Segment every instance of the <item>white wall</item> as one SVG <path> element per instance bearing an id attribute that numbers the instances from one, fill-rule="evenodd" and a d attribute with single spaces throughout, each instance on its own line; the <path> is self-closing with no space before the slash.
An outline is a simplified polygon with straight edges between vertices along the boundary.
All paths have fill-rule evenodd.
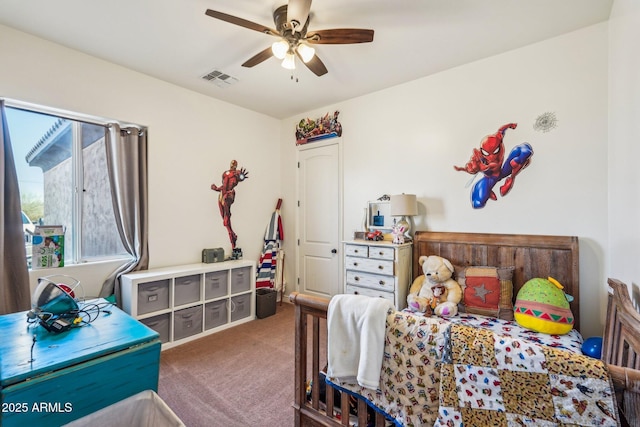
<path id="1" fill-rule="evenodd" d="M 344 131 L 344 238 L 359 226 L 365 202 L 386 193 L 417 193 L 421 215 L 416 220 L 417 229 L 428 230 L 577 235 L 580 239 L 582 329 L 585 336 L 601 334 L 606 277 L 612 275 L 638 284 L 637 196 L 637 182 L 622 174 L 630 169 L 638 133 L 637 123 L 638 95 L 630 102 L 627 94 L 637 89 L 638 62 L 622 55 L 633 47 L 637 53 L 637 31 L 626 22 L 629 14 L 637 24 L 637 7 L 629 0 L 615 0 L 621 24 L 612 24 L 610 47 L 605 23 L 399 86 L 298 115 L 282 122 L 200 95 L 13 30 L 0 25 L 0 96 L 146 125 L 150 128 L 150 246 L 152 267 L 198 261 L 202 247 L 230 246 L 209 184 L 217 182 L 233 157 L 250 170 L 250 179 L 240 185 L 232 217 L 247 259 L 258 259 L 264 229 L 279 196 L 284 198 L 282 214 L 288 236 L 293 236 L 295 225 L 295 123 L 304 117 L 314 117 L 339 109 Z M 452 165 L 463 165 L 482 138 L 507 122 L 518 122 L 518 128 L 505 134 L 506 149 L 527 140 L 535 150 L 532 163 L 517 179 L 513 192 L 477 211 L 469 207 L 469 174 L 454 171 Z M 531 125 L 544 112 L 555 112 L 559 127 L 548 133 L 535 132 Z M 86 286 L 100 285 L 104 272 L 74 270 Z M 607 127 L 607 85 L 610 80 L 612 116 L 611 136 Z M 295 263 L 286 264 L 290 292 L 295 284 Z M 295 239 L 285 239 L 287 254 L 295 254 Z M 611 175 L 607 175 L 607 137 L 614 139 L 609 152 Z M 612 52 L 611 67 L 607 63 L 608 47 L 621 53 Z M 625 75 L 621 65 L 634 67 Z M 621 161 L 629 167 L 613 170 Z M 616 217 L 608 227 L 608 214 Z M 617 257 L 607 257 L 608 247 Z M 628 84 L 616 86 L 618 79 Z M 612 258 L 611 268 L 604 261 Z"/>
<path id="2" fill-rule="evenodd" d="M 606 282 L 604 261 L 607 244 L 607 24 L 600 24 L 582 30 L 385 90 L 292 117 L 282 123 L 283 165 L 289 168 L 283 173 L 283 182 L 295 182 L 294 126 L 303 117 L 315 118 L 338 109 L 343 127 L 344 161 L 344 238 L 348 239 L 359 226 L 366 201 L 384 194 L 414 193 L 418 196 L 420 217 L 416 217 L 416 229 L 424 230 L 566 235 L 577 235 L 580 240 L 581 304 L 582 331 L 587 335 L 599 335 L 605 308 L 603 303 Z M 465 187 L 471 176 L 453 169 L 453 165 L 464 165 L 482 138 L 510 121 L 518 123 L 518 129 L 507 131 L 504 139 L 507 150 L 522 142 L 529 142 L 535 151 L 531 165 L 520 174 L 511 193 L 475 211 L 470 204 L 470 188 Z M 546 112 L 556 113 L 558 128 L 546 133 L 537 132 L 532 128 L 536 118 Z M 284 200 L 295 199 L 294 188 L 283 187 Z"/>
<path id="3" fill-rule="evenodd" d="M 232 208 L 234 229 L 239 237 L 238 246 L 243 248 L 245 258 L 257 260 L 263 245 L 264 230 L 274 209 L 281 185 L 276 171 L 281 167 L 278 149 L 280 121 L 172 85 L 0 25 L 0 96 L 61 109 L 146 125 L 149 129 L 149 235 L 150 267 L 155 267 L 200 262 L 202 248 L 222 247 L 230 254 L 231 246 L 217 208 L 217 194 L 209 188 L 212 183 L 220 184 L 222 175 L 233 158 L 250 171 L 249 178 L 237 187 L 236 201 Z M 87 295 L 96 295 L 112 265 L 108 263 L 95 267 L 75 266 L 72 274 L 82 282 Z M 33 287 L 36 278 L 50 271 L 35 271 L 31 274 Z"/>
<path id="4" fill-rule="evenodd" d="M 609 177 L 609 269 L 607 275 L 621 280 L 632 286 L 636 302 L 640 299 L 640 196 L 640 178 L 638 174 L 638 160 L 640 156 L 640 2 L 633 0 L 615 0 L 609 22 L 609 155 L 608 163 Z"/>

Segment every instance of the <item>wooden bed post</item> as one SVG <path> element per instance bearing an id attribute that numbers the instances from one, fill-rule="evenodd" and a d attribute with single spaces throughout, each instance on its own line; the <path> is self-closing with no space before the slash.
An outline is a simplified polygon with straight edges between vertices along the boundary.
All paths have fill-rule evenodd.
<path id="1" fill-rule="evenodd" d="M 609 278 L 608 283 L 614 293 L 608 295 L 607 315 L 603 340 L 602 361 L 606 363 L 615 388 L 619 407 L 619 413 L 624 417 L 622 425 L 636 426 L 640 424 L 640 370 L 640 315 L 635 309 L 629 295 L 627 285 L 616 279 Z"/>

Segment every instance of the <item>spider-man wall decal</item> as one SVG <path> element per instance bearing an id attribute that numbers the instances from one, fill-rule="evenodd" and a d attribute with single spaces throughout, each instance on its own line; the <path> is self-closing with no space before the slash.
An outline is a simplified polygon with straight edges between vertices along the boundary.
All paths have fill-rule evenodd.
<path id="1" fill-rule="evenodd" d="M 504 183 L 500 187 L 500 196 L 505 196 L 513 187 L 516 176 L 530 163 L 533 153 L 533 149 L 529 143 L 522 143 L 514 147 L 510 152 L 506 160 L 504 160 L 505 150 L 503 142 L 504 136 L 507 129 L 513 129 L 517 128 L 517 123 L 509 123 L 499 128 L 496 133 L 484 137 L 480 144 L 480 148 L 474 148 L 470 159 L 464 167 L 454 166 L 456 171 L 464 171 L 470 174 L 482 174 L 472 188 L 471 201 L 473 208 L 483 208 L 489 199 L 497 201 L 497 197 L 493 189 L 496 184 L 504 179 Z"/>

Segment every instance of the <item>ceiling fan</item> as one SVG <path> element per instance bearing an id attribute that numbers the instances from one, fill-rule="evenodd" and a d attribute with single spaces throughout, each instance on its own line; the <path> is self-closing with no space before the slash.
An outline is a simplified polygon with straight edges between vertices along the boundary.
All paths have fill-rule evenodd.
<path id="1" fill-rule="evenodd" d="M 307 31 L 310 19 L 311 0 L 289 0 L 288 4 L 279 7 L 273 12 L 273 16 L 276 29 L 271 28 L 237 17 L 217 11 L 207 9 L 205 14 L 211 17 L 272 36 L 280 38 L 270 46 L 252 57 L 242 64 L 243 67 L 252 67 L 263 62 L 273 56 L 283 60 L 282 67 L 289 69 L 295 69 L 295 59 L 296 55 L 316 76 L 321 76 L 327 73 L 327 68 L 316 54 L 312 44 L 344 44 L 365 43 L 373 41 L 374 31 L 370 29 L 354 29 L 350 28 Z"/>

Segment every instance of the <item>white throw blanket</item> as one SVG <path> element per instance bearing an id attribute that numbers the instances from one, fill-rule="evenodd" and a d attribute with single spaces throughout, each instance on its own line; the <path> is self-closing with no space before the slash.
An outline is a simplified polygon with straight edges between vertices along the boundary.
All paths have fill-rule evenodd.
<path id="1" fill-rule="evenodd" d="M 389 312 L 395 311 L 395 306 L 391 301 L 381 298 L 356 295 L 341 294 L 333 297 L 329 303 L 327 316 L 328 338 L 328 370 L 327 375 L 331 378 L 346 380 L 355 378 L 360 386 L 374 389 L 378 389 L 384 348 L 386 318 Z"/>

